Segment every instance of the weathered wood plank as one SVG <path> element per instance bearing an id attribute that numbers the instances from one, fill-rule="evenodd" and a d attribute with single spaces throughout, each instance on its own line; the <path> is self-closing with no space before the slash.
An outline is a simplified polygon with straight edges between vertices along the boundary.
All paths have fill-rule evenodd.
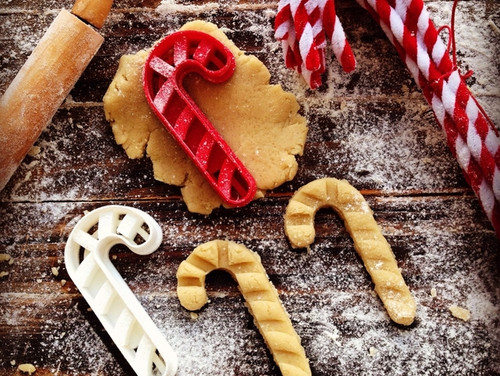
<path id="1" fill-rule="evenodd" d="M 299 157 L 300 172 L 294 182 L 282 187 L 276 191 L 292 191 L 310 180 L 324 176 L 346 178 L 359 189 L 379 191 L 383 194 L 401 194 L 405 192 L 434 193 L 461 192 L 469 190 L 456 163 L 446 145 L 442 132 L 435 124 L 423 103 L 392 101 L 362 102 L 351 101 L 345 109 L 326 114 L 313 114 L 314 109 L 310 108 L 308 141 L 303 156 Z M 36 144 L 38 148 L 34 155 L 27 157 L 10 182 L 7 189 L 0 194 L 5 200 L 26 201 L 53 200 L 92 200 L 103 199 L 116 200 L 178 196 L 178 188 L 166 185 L 154 180 L 151 163 L 147 157 L 137 160 L 129 160 L 120 146 L 116 145 L 109 125 L 104 117 L 101 105 L 78 106 L 71 103 L 57 113 L 52 123 Z"/>

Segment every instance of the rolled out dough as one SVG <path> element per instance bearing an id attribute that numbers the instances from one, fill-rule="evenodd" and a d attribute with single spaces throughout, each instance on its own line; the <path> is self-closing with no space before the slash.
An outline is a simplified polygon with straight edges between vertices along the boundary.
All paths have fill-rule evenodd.
<path id="1" fill-rule="evenodd" d="M 266 67 L 254 56 L 244 54 L 214 24 L 195 20 L 183 26 L 181 30 L 198 30 L 208 33 L 223 42 L 236 57 L 236 70 L 231 79 L 222 84 L 213 84 L 192 73 L 185 78 L 184 87 L 254 177 L 258 188 L 256 198 L 263 197 L 266 192 L 294 178 L 298 168 L 296 155 L 302 155 L 308 130 L 305 118 L 298 114 L 299 106 L 294 95 L 286 92 L 278 85 L 269 85 L 270 74 Z M 143 158 L 145 151 L 152 160 L 155 178 L 160 181 L 181 187 L 181 193 L 189 211 L 209 215 L 212 210 L 222 205 L 222 201 L 149 108 L 142 87 L 142 70 L 149 51 L 143 50 L 136 54 L 122 56 L 117 72 L 103 99 L 106 118 L 110 123 L 117 143 L 123 146 L 129 158 Z"/>

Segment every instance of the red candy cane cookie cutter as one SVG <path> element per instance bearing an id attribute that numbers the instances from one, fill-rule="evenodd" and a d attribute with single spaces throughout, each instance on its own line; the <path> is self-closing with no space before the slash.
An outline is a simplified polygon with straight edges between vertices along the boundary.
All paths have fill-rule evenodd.
<path id="1" fill-rule="evenodd" d="M 210 82 L 219 83 L 226 81 L 233 75 L 235 68 L 235 60 L 231 51 L 215 38 L 200 31 L 189 30 L 176 32 L 166 37 L 153 47 L 144 67 L 144 91 L 149 104 L 156 115 L 226 204 L 233 207 L 240 207 L 246 205 L 254 198 L 257 187 L 253 177 L 183 87 L 183 80 L 188 73 L 196 73 Z"/>

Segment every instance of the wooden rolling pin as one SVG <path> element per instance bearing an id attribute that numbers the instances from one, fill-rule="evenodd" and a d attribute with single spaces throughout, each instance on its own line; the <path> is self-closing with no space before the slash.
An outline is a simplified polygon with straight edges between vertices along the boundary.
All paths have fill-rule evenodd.
<path id="1" fill-rule="evenodd" d="M 4 188 L 15 171 L 71 90 L 103 42 L 103 38 L 94 28 L 101 28 L 111 8 L 112 0 L 77 0 L 71 12 L 63 10 L 59 13 L 12 82 L 0 100 L 0 191 Z"/>

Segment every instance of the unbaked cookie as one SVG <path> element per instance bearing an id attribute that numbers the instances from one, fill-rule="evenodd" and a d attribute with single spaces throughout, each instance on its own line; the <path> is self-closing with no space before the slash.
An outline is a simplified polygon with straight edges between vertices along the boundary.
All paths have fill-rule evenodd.
<path id="1" fill-rule="evenodd" d="M 214 240 L 199 246 L 180 264 L 177 273 L 178 284 L 177 289 L 178 297 L 182 306 L 189 310 L 200 310 L 208 301 L 205 286 L 205 277 L 213 270 L 220 269 L 228 271 L 236 281 L 257 326 L 281 371 L 283 376 L 306 376 L 311 375 L 308 359 L 302 346 L 300 338 L 294 329 L 290 318 L 282 305 L 276 290 L 269 280 L 258 254 L 237 243 L 224 240 Z"/>
<path id="2" fill-rule="evenodd" d="M 286 234 L 293 248 L 308 247 L 315 240 L 314 217 L 319 209 L 327 206 L 333 208 L 344 221 L 346 227 L 353 240 L 355 249 L 361 258 L 374 283 L 376 292 L 379 296 L 392 320 L 398 324 L 409 325 L 413 323 L 416 313 L 416 303 L 398 267 L 397 262 L 389 244 L 384 237 L 374 218 L 371 210 L 361 193 L 346 181 L 333 178 L 323 178 L 311 182 L 300 188 L 291 199 L 287 207 L 284 218 Z"/>
<path id="3" fill-rule="evenodd" d="M 298 114 L 299 106 L 294 95 L 283 91 L 280 85 L 269 85 L 270 76 L 269 71 L 256 57 L 244 54 L 213 24 L 196 20 L 185 25 L 180 30 L 197 30 L 205 32 L 220 40 L 231 50 L 236 60 L 236 70 L 231 79 L 222 84 L 212 84 L 193 74 L 186 77 L 184 87 L 254 177 L 258 188 L 256 198 L 264 196 L 265 192 L 293 179 L 298 169 L 296 155 L 302 155 L 308 131 L 305 118 Z M 155 178 L 165 183 L 180 186 L 182 195 L 189 211 L 208 215 L 214 209 L 222 205 L 222 201 L 149 108 L 142 87 L 142 70 L 149 51 L 143 50 L 134 55 L 125 55 L 121 58 L 118 70 L 104 97 L 104 108 L 107 120 L 111 123 L 116 142 L 123 146 L 129 158 L 142 158 L 145 152 L 152 159 Z"/>

